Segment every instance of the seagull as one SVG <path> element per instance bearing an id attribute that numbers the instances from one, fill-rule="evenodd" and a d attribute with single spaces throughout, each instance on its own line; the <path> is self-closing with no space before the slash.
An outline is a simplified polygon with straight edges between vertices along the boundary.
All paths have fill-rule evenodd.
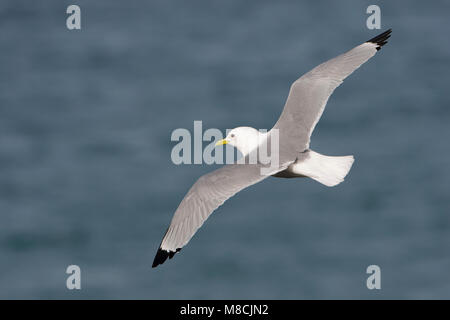
<path id="1" fill-rule="evenodd" d="M 330 95 L 348 76 L 377 53 L 387 42 L 393 30 L 390 29 L 338 56 L 319 65 L 298 79 L 291 85 L 288 97 L 280 117 L 272 129 L 267 132 L 262 132 L 250 127 L 238 127 L 230 131 L 225 139 L 218 141 L 216 145 L 228 144 L 240 151 L 244 159 L 248 159 L 260 147 L 262 142 L 272 138 L 274 131 L 278 133 L 278 166 L 271 171 L 263 174 L 261 169 L 267 167 L 259 161 L 255 163 L 236 163 L 227 165 L 200 177 L 190 189 L 179 205 L 175 213 L 158 249 L 152 265 L 153 268 L 170 259 L 185 246 L 213 211 L 238 192 L 270 176 L 284 178 L 308 177 L 326 186 L 332 187 L 342 182 L 350 170 L 354 160 L 354 156 L 326 156 L 309 149 L 311 135 L 323 112 Z"/>

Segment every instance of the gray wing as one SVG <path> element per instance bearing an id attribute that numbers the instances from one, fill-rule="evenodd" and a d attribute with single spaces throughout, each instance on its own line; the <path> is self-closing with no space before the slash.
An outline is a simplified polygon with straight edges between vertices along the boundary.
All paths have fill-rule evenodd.
<path id="1" fill-rule="evenodd" d="M 328 99 L 333 92 L 343 81 L 349 75 L 374 55 L 386 43 L 391 33 L 391 28 L 389 30 L 341 55 L 321 64 L 294 82 L 291 87 L 285 106 L 281 115 L 274 128 L 279 130 L 280 149 L 280 155 L 286 158 L 295 158 L 296 154 L 309 148 L 310 136 L 322 114 Z"/>
<path id="2" fill-rule="evenodd" d="M 261 172 L 262 165 L 256 164 L 232 164 L 223 167 L 201 177 L 197 181 L 188 192 L 177 209 L 163 239 L 155 257 L 152 267 L 162 264 L 168 257 L 172 258 L 174 254 L 180 250 L 192 237 L 214 210 L 224 203 L 229 198 L 243 189 L 265 179 L 269 175 L 262 175 Z M 279 171 L 283 170 L 285 168 L 280 168 Z"/>

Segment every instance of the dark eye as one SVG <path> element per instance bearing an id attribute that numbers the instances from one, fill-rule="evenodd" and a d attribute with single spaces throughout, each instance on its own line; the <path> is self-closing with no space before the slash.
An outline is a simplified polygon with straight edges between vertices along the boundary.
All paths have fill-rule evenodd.
<path id="1" fill-rule="evenodd" d="M 233 134 L 231 134 L 231 138 L 234 138 L 235 135 Z"/>

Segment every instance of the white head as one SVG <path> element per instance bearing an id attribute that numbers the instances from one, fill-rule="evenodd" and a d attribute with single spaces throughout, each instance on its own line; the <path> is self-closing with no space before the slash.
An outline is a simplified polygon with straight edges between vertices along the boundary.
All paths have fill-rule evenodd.
<path id="1" fill-rule="evenodd" d="M 255 129 L 250 127 L 238 127 L 231 130 L 228 134 L 225 139 L 221 140 L 216 143 L 216 146 L 221 145 L 228 144 L 236 148 L 245 156 L 258 147 L 258 146 L 263 140 L 267 133 L 262 133 Z"/>

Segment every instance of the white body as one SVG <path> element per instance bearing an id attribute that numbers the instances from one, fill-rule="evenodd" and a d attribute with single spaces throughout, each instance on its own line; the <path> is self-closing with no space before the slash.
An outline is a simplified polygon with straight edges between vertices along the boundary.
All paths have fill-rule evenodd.
<path id="1" fill-rule="evenodd" d="M 354 161 L 354 156 L 326 156 L 311 150 L 307 150 L 305 158 L 302 158 L 289 166 L 279 177 L 308 177 L 317 181 L 327 186 L 331 187 L 343 182 L 345 177 L 350 170 Z M 225 140 L 227 144 L 234 146 L 245 156 L 264 142 L 267 137 L 267 133 L 262 133 L 255 129 L 250 127 L 239 127 L 230 131 Z"/>

